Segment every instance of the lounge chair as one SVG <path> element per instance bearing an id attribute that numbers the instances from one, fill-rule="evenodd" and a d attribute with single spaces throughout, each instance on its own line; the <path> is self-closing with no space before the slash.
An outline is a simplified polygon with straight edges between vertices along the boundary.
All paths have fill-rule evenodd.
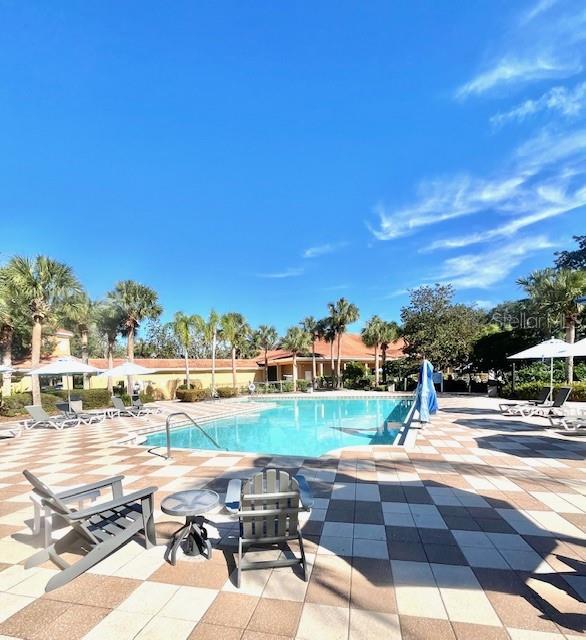
<path id="1" fill-rule="evenodd" d="M 259 473 L 243 483 L 236 479 L 230 481 L 227 492 L 225 506 L 229 513 L 238 516 L 240 527 L 238 550 L 237 587 L 241 585 L 241 572 L 247 570 L 302 565 L 304 580 L 307 580 L 307 569 L 302 537 L 298 521 L 299 512 L 310 510 L 313 503 L 309 489 L 303 476 L 290 477 L 284 470 L 269 469 Z M 275 546 L 284 550 L 288 549 L 288 541 L 295 539 L 299 541 L 301 557 L 281 557 L 276 560 L 250 562 L 243 559 L 243 552 L 250 547 L 271 547 Z"/>
<path id="2" fill-rule="evenodd" d="M 104 421 L 106 417 L 106 412 L 88 412 L 80 411 L 81 407 L 79 407 L 77 402 L 72 402 L 70 403 L 64 402 L 56 404 L 57 408 L 62 412 L 65 417 L 70 418 L 78 418 L 82 424 L 91 424 L 100 423 Z"/>
<path id="3" fill-rule="evenodd" d="M 112 396 L 112 403 L 114 408 L 113 413 L 114 415 L 119 416 L 140 417 L 138 416 L 146 415 L 148 412 L 138 407 L 132 405 L 126 406 L 121 398 L 116 396 Z"/>
<path id="4" fill-rule="evenodd" d="M 157 414 L 161 412 L 160 408 L 155 406 L 148 406 L 143 403 L 140 398 L 136 400 L 132 400 L 132 406 L 140 410 L 146 414 Z"/>
<path id="5" fill-rule="evenodd" d="M 526 401 L 519 403 L 502 403 L 498 406 L 502 414 L 509 415 L 515 415 L 517 412 L 519 407 L 525 408 L 528 406 L 546 406 L 550 393 L 550 387 L 542 387 L 536 399 Z"/>
<path id="6" fill-rule="evenodd" d="M 24 406 L 31 417 L 30 420 L 23 421 L 22 426 L 27 429 L 31 429 L 38 426 L 47 427 L 51 427 L 60 430 L 66 427 L 77 426 L 81 423 L 79 418 L 60 416 L 51 416 L 39 405 Z"/>
<path id="7" fill-rule="evenodd" d="M 586 429 L 586 413 L 584 410 L 574 414 L 569 414 L 565 413 L 558 415 L 549 416 L 549 420 L 552 426 L 559 429 L 560 427 L 569 432 L 577 432 L 581 429 Z"/>
<path id="8" fill-rule="evenodd" d="M 34 488 L 34 493 L 41 498 L 43 506 L 60 517 L 84 540 L 88 553 L 70 566 L 57 552 L 55 542 L 26 560 L 25 568 L 36 566 L 50 559 L 64 570 L 50 578 L 44 591 L 50 591 L 66 584 L 92 567 L 122 546 L 137 534 L 144 531 L 145 545 L 147 549 L 156 545 L 156 538 L 153 513 L 155 487 L 149 487 L 124 496 L 122 492 L 122 476 L 110 478 L 56 495 L 50 488 L 29 471 L 25 470 L 24 475 Z M 90 492 L 107 486 L 111 486 L 113 499 L 107 502 L 93 504 L 88 508 L 77 510 L 70 508 L 64 500 L 73 495 L 77 498 L 81 494 L 72 492 Z"/>
<path id="9" fill-rule="evenodd" d="M 565 403 L 568 399 L 572 391 L 571 387 L 562 387 L 555 391 L 553 401 L 550 405 L 537 405 L 533 406 L 519 407 L 519 411 L 518 415 L 525 417 L 538 416 L 545 417 L 565 415 L 558 410 L 563 407 Z"/>

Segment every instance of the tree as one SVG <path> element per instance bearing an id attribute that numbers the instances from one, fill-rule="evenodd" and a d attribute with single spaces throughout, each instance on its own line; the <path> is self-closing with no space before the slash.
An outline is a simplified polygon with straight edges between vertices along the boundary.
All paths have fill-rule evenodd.
<path id="1" fill-rule="evenodd" d="M 241 313 L 231 312 L 223 315 L 220 322 L 222 338 L 229 344 L 231 353 L 232 379 L 233 389 L 237 389 L 236 356 L 239 349 L 244 346 L 247 338 L 250 333 L 250 327 Z"/>
<path id="2" fill-rule="evenodd" d="M 399 328 L 396 322 L 392 321 L 386 322 L 383 321 L 380 338 L 381 340 L 380 347 L 381 345 L 382 358 L 383 384 L 386 384 L 387 380 L 387 369 L 386 365 L 387 361 L 387 352 L 389 345 L 397 339 L 399 335 Z"/>
<path id="3" fill-rule="evenodd" d="M 346 331 L 348 325 L 351 324 L 359 319 L 359 312 L 358 307 L 344 298 L 340 298 L 337 302 L 328 304 L 332 325 L 336 333 L 337 339 L 337 351 L 336 374 L 337 385 L 340 389 L 342 385 L 340 353 L 341 355 L 341 342 L 342 336 Z"/>
<path id="4" fill-rule="evenodd" d="M 81 287 L 71 268 L 67 265 L 44 256 L 38 256 L 33 259 L 15 255 L 6 265 L 4 278 L 10 294 L 21 299 L 28 306 L 30 321 L 32 325 L 31 365 L 33 369 L 39 366 L 41 353 L 43 325 L 59 310 L 60 306 L 81 291 Z M 32 379 L 32 388 L 33 404 L 40 405 L 41 401 L 39 377 L 33 374 Z"/>
<path id="5" fill-rule="evenodd" d="M 330 364 L 332 379 L 335 377 L 334 366 L 334 344 L 336 336 L 336 331 L 330 316 L 329 316 L 318 321 L 318 326 L 317 330 L 318 336 L 330 345 Z"/>
<path id="6" fill-rule="evenodd" d="M 578 249 L 571 251 L 563 251 L 554 253 L 557 257 L 555 261 L 555 267 L 559 269 L 582 270 L 586 270 L 586 235 L 572 237 L 578 243 Z"/>
<path id="7" fill-rule="evenodd" d="M 362 340 L 367 347 L 374 349 L 375 363 L 375 385 L 379 386 L 379 348 L 381 347 L 383 335 L 384 322 L 377 314 L 370 318 L 361 332 Z"/>
<path id="8" fill-rule="evenodd" d="M 255 342 L 264 354 L 264 365 L 265 383 L 268 383 L 268 351 L 276 348 L 278 341 L 278 335 L 277 331 L 273 326 L 267 325 L 260 325 L 254 335 Z"/>
<path id="9" fill-rule="evenodd" d="M 307 316 L 301 323 L 302 329 L 310 336 L 312 345 L 312 386 L 316 388 L 316 380 L 317 374 L 315 344 L 320 334 L 320 327 L 319 322 L 312 316 Z"/>
<path id="10" fill-rule="evenodd" d="M 566 341 L 572 344 L 575 340 L 576 328 L 581 310 L 577 300 L 586 294 L 586 270 L 575 271 L 567 269 L 544 269 L 535 271 L 526 278 L 519 279 L 518 283 L 531 297 L 542 310 L 548 314 L 557 315 L 563 319 Z M 573 380 L 573 357 L 569 356 L 567 360 L 567 379 L 570 384 Z"/>
<path id="11" fill-rule="evenodd" d="M 13 352 L 15 332 L 22 326 L 23 315 L 27 311 L 18 296 L 18 292 L 11 290 L 6 269 L 0 267 L 0 354 L 1 358 L 0 363 L 7 369 L 2 375 L 2 391 L 0 395 L 11 395 L 11 369 L 13 358 Z"/>
<path id="12" fill-rule="evenodd" d="M 113 290 L 107 294 L 108 300 L 118 308 L 123 319 L 122 326 L 122 332 L 127 336 L 127 356 L 130 361 L 134 361 L 134 350 L 136 333 L 141 323 L 147 319 L 156 319 L 161 315 L 162 309 L 158 302 L 158 295 L 155 290 L 131 280 L 119 281 Z M 128 391 L 131 392 L 132 382 L 132 376 L 128 376 Z"/>
<path id="13" fill-rule="evenodd" d="M 89 333 L 92 325 L 95 321 L 96 311 L 96 303 L 91 300 L 85 292 L 81 291 L 72 298 L 66 306 L 64 318 L 66 324 L 79 334 L 81 342 L 81 351 L 82 361 L 87 365 L 89 356 L 88 344 L 89 340 Z M 89 388 L 89 378 L 87 374 L 83 376 L 83 384 L 84 388 Z"/>
<path id="14" fill-rule="evenodd" d="M 454 291 L 451 285 L 437 284 L 433 286 L 423 286 L 410 291 L 410 303 L 401 309 L 401 317 L 403 325 L 403 336 L 407 343 L 406 351 L 411 357 L 428 359 L 439 369 L 450 367 L 459 368 L 467 364 L 471 353 L 473 344 L 484 321 L 484 315 L 475 308 L 461 304 L 453 304 Z"/>
<path id="15" fill-rule="evenodd" d="M 311 337 L 301 328 L 296 326 L 289 328 L 281 343 L 281 347 L 291 352 L 293 360 L 293 391 L 297 391 L 297 358 L 298 354 L 309 350 L 311 343 Z"/>
<path id="16" fill-rule="evenodd" d="M 220 315 L 211 309 L 207 322 L 202 316 L 196 315 L 193 317 L 196 328 L 202 335 L 204 342 L 211 347 L 212 363 L 212 367 L 211 396 L 214 397 L 216 392 L 215 387 L 215 367 L 217 344 L 218 332 L 220 325 L 221 319 Z"/>
<path id="17" fill-rule="evenodd" d="M 190 387 L 189 351 L 192 341 L 192 330 L 195 325 L 195 320 L 193 316 L 189 316 L 181 312 L 177 312 L 174 317 L 173 324 L 173 332 L 182 349 L 185 363 L 185 369 L 186 385 L 189 390 Z"/>
<path id="18" fill-rule="evenodd" d="M 117 337 L 121 331 L 124 320 L 124 317 L 119 307 L 105 302 L 98 305 L 96 309 L 96 325 L 98 333 L 104 340 L 106 348 L 105 353 L 108 363 L 108 369 L 113 369 L 113 363 L 114 351 Z M 112 394 L 113 388 L 113 381 L 111 377 L 108 377 L 108 389 Z"/>

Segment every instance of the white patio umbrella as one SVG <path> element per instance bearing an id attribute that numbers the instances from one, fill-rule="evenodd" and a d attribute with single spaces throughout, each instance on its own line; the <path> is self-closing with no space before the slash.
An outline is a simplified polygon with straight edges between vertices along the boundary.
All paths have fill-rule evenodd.
<path id="1" fill-rule="evenodd" d="M 553 364 L 554 358 L 565 358 L 573 354 L 572 349 L 573 345 L 559 339 L 551 338 L 521 352 L 508 356 L 508 359 L 542 359 L 550 359 L 550 395 L 552 394 L 553 388 Z"/>
<path id="2" fill-rule="evenodd" d="M 94 367 L 72 357 L 63 357 L 44 365 L 30 371 L 30 375 L 63 376 L 90 374 L 97 374 L 102 372 L 102 369 Z M 70 389 L 68 384 L 68 400 L 70 403 Z"/>
<path id="3" fill-rule="evenodd" d="M 158 371 L 158 369 L 147 368 L 129 361 L 112 368 L 101 371 L 100 375 L 110 377 L 123 377 L 139 375 L 147 375 Z"/>
<path id="4" fill-rule="evenodd" d="M 574 357 L 586 356 L 586 338 L 578 341 L 571 345 L 571 355 L 576 356 Z"/>

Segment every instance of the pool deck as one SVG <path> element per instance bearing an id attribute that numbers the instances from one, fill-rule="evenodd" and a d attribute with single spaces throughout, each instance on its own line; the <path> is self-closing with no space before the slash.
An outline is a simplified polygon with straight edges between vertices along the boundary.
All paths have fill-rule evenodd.
<path id="1" fill-rule="evenodd" d="M 544 419 L 504 418 L 499 414 L 497 399 L 454 395 L 440 398 L 441 410 L 430 425 L 412 431 L 413 440 L 404 447 L 362 447 L 315 459 L 245 455 L 207 451 L 176 451 L 169 462 L 140 447 L 118 444 L 128 433 L 164 423 L 165 414 L 187 407 L 164 401 L 161 416 L 113 419 L 97 426 L 83 426 L 62 431 L 34 430 L 0 444 L 0 639 L 54 640 L 85 638 L 93 640 L 298 639 L 473 640 L 545 640 L 582 638 L 586 626 L 586 437 L 556 433 Z M 160 500 L 179 489 L 209 487 L 223 494 L 230 478 L 243 478 L 272 465 L 306 475 L 316 502 L 303 530 L 311 573 L 307 584 L 289 568 L 246 572 L 240 591 L 233 584 L 236 523 L 220 510 L 210 515 L 210 532 L 216 551 L 211 561 L 181 557 L 175 568 L 163 562 L 164 545 L 179 521 L 160 513 Z M 44 594 L 45 582 L 58 571 L 52 564 L 25 571 L 23 561 L 42 545 L 27 526 L 31 518 L 30 487 L 20 472 L 28 467 L 53 487 L 64 488 L 118 474 L 126 475 L 126 490 L 158 485 L 156 517 L 160 546 L 148 551 L 133 541 L 66 587 Z M 212 413 L 245 410 L 242 402 L 222 401 L 188 406 L 197 418 L 211 417 Z"/>

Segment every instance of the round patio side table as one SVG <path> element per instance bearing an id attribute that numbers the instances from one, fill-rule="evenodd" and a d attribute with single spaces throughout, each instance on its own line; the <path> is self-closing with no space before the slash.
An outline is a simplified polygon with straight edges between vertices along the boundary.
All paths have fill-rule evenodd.
<path id="1" fill-rule="evenodd" d="M 219 495 L 215 491 L 204 489 L 202 490 L 187 490 L 173 493 L 162 501 L 161 510 L 168 515 L 185 517 L 186 521 L 184 525 L 173 534 L 172 543 L 167 551 L 166 558 L 172 565 L 176 565 L 176 554 L 180 546 L 185 542 L 183 548 L 186 555 L 194 556 L 201 555 L 209 560 L 212 555 L 212 546 L 208 539 L 208 534 L 204 525 L 205 519 L 203 515 L 219 504 Z"/>

